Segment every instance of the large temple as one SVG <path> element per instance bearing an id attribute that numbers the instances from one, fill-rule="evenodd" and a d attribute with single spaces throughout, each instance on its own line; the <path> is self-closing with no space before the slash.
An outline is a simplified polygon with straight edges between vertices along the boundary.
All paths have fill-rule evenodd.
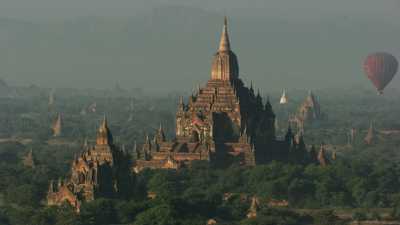
<path id="1" fill-rule="evenodd" d="M 86 201 L 90 201 L 100 197 L 125 197 L 129 195 L 132 180 L 130 166 L 129 156 L 117 148 L 114 144 L 112 135 L 108 127 L 106 118 L 105 117 L 97 132 L 96 144 L 93 146 L 84 146 L 84 150 L 80 156 L 76 156 L 72 163 L 70 177 L 67 179 L 59 179 L 58 182 L 51 181 L 49 187 L 47 198 L 47 205 L 60 205 L 67 202 L 79 211 L 81 203 Z"/>
<path id="2" fill-rule="evenodd" d="M 275 160 L 289 161 L 295 163 L 317 163 L 322 161 L 326 165 L 325 154 L 322 149 L 317 157 L 316 151 L 307 152 L 301 132 L 296 139 L 290 127 L 285 137 L 281 140 L 277 140 L 275 133 L 275 115 L 269 100 L 264 103 L 260 93 L 255 94 L 253 87 L 247 88 L 239 77 L 239 67 L 237 58 L 231 47 L 228 32 L 227 20 L 225 20 L 218 50 L 213 57 L 211 75 L 206 85 L 190 96 L 187 103 L 180 98 L 176 115 L 176 138 L 168 141 L 161 124 L 153 138 L 146 136 L 144 144 L 140 148 L 134 147 L 133 156 L 120 149 L 114 144 L 112 135 L 105 117 L 98 130 L 95 146 L 84 145 L 82 153 L 73 160 L 70 175 L 67 179 L 59 179 L 57 183 L 51 180 L 47 196 L 47 205 L 60 205 L 67 202 L 78 210 L 83 202 L 90 201 L 100 197 L 125 198 L 130 195 L 132 190 L 133 171 L 138 172 L 146 168 L 155 169 L 177 169 L 188 166 L 194 161 L 207 161 L 214 165 L 223 167 L 233 164 L 238 164 L 244 166 L 252 166 Z"/>
<path id="3" fill-rule="evenodd" d="M 269 101 L 264 102 L 259 92 L 255 94 L 253 87 L 247 88 L 239 77 L 239 66 L 237 57 L 231 48 L 228 32 L 227 18 L 225 19 L 218 49 L 213 57 L 211 69 L 211 77 L 204 87 L 199 87 L 196 93 L 189 97 L 186 104 L 181 97 L 180 99 L 176 115 L 176 138 L 170 141 L 166 140 L 162 127 L 157 132 L 154 138 L 146 137 L 143 147 L 135 150 L 135 157 L 134 168 L 136 172 L 146 168 L 178 168 L 186 165 L 195 160 L 206 160 L 222 165 L 233 162 L 237 162 L 243 165 L 253 165 L 277 158 L 277 154 L 284 154 L 286 143 L 282 141 L 277 141 L 275 135 L 275 116 Z"/>

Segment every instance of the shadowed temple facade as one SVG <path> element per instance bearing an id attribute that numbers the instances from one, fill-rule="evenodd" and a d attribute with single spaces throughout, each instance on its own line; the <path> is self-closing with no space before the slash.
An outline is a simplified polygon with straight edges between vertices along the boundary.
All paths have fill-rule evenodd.
<path id="1" fill-rule="evenodd" d="M 166 140 L 162 127 L 157 132 L 152 139 L 147 136 L 143 147 L 134 149 L 134 168 L 136 172 L 146 168 L 177 168 L 185 166 L 194 160 L 207 160 L 218 165 L 225 165 L 235 162 L 249 166 L 275 159 L 287 150 L 288 144 L 284 141 L 277 141 L 275 135 L 275 115 L 268 100 L 264 104 L 260 92 L 256 94 L 252 86 L 248 89 L 239 77 L 239 66 L 237 57 L 231 49 L 231 45 L 229 40 L 227 19 L 225 18 L 224 24 L 217 52 L 213 55 L 211 77 L 204 87 L 199 87 L 195 94 L 189 97 L 187 103 L 180 98 L 176 116 L 176 138 L 170 141 Z"/>

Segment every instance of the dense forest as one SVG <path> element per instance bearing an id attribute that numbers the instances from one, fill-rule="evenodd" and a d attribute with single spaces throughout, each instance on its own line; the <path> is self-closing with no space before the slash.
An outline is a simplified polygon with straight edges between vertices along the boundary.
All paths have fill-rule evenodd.
<path id="1" fill-rule="evenodd" d="M 178 170 L 145 170 L 135 175 L 132 196 L 126 199 L 100 199 L 83 204 L 79 215 L 68 205 L 57 207 L 46 207 L 45 200 L 50 180 L 67 177 L 73 157 L 81 151 L 84 141 L 93 142 L 99 121 L 106 113 L 117 144 L 128 151 L 133 148 L 134 143 L 141 144 L 146 134 L 153 134 L 161 122 L 169 139 L 174 135 L 174 117 L 179 95 L 175 93 L 163 96 L 151 97 L 137 90 L 123 90 L 117 86 L 110 90 L 51 90 L 32 86 L 28 87 L 10 87 L 6 94 L 2 93 L 0 104 L 0 224 L 33 225 L 125 224 L 144 225 L 206 224 L 210 219 L 215 219 L 220 224 L 241 224 L 245 225 L 268 224 L 343 224 L 351 220 L 400 219 L 400 168 L 399 163 L 400 123 L 397 119 L 400 108 L 396 92 L 381 97 L 365 90 L 333 90 L 315 91 L 324 114 L 324 120 L 306 126 L 304 137 L 308 150 L 313 146 L 326 145 L 329 153 L 337 152 L 337 158 L 325 167 L 312 163 L 294 162 L 274 162 L 249 168 L 234 164 L 227 168 L 217 168 L 204 162 L 195 162 L 191 167 Z M 278 105 L 279 93 L 268 93 L 278 119 L 277 137 L 282 138 L 288 128 L 287 116 L 295 112 L 307 94 L 307 90 L 295 90 L 289 93 L 291 103 L 284 107 Z M 59 112 L 62 116 L 62 136 L 53 138 L 51 127 Z M 251 207 L 251 200 L 255 195 L 260 199 L 259 210 L 256 218 L 249 219 L 246 215 Z M 370 145 L 365 144 L 363 139 L 372 121 L 377 135 L 377 141 Z M 348 137 L 350 128 L 356 128 L 358 132 L 354 142 L 349 144 Z M 23 160 L 32 149 L 33 154 L 33 165 L 27 165 Z M 270 202 L 287 202 L 289 206 L 273 207 Z"/>

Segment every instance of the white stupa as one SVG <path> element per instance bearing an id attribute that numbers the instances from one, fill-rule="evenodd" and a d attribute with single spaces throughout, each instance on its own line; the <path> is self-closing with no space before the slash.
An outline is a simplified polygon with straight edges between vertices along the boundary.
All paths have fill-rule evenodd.
<path id="1" fill-rule="evenodd" d="M 288 102 L 288 98 L 286 94 L 286 91 L 284 90 L 282 95 L 280 99 L 280 104 L 287 104 Z"/>

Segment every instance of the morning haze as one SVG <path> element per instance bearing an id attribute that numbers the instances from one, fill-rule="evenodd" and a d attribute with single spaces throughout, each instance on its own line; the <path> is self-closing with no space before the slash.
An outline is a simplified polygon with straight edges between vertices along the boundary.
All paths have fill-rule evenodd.
<path id="1" fill-rule="evenodd" d="M 245 82 L 255 81 L 262 89 L 345 87 L 356 86 L 370 87 L 369 81 L 363 77 L 362 62 L 367 54 L 377 51 L 387 51 L 399 57 L 400 51 L 398 43 L 400 32 L 399 14 L 400 2 L 395 0 L 335 0 L 269 1 L 255 0 L 248 2 L 236 0 L 211 1 L 175 0 L 132 1 L 124 0 L 111 1 L 101 0 L 2 0 L 0 4 L 0 76 L 10 83 L 24 85 L 31 83 L 51 87 L 111 87 L 117 82 L 124 88 L 143 87 L 149 90 L 178 90 L 200 82 L 204 83 L 210 76 L 211 57 L 216 50 L 224 13 L 229 16 L 232 48 L 238 54 L 241 75 Z M 398 77 L 388 87 L 393 88 L 400 82 Z"/>

